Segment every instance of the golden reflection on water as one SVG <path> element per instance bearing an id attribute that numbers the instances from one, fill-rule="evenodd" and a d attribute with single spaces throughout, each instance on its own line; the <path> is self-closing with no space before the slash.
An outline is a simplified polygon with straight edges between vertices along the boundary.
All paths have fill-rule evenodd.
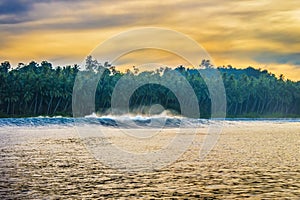
<path id="1" fill-rule="evenodd" d="M 296 199 L 300 198 L 300 123 L 284 123 L 243 122 L 228 124 L 224 129 L 219 141 L 213 151 L 203 161 L 199 160 L 199 145 L 202 138 L 200 133 L 189 150 L 175 162 L 162 169 L 145 173 L 124 173 L 106 167 L 95 159 L 88 153 L 73 127 L 29 128 L 0 128 L 0 166 L 1 170 L 0 193 L 1 199 L 7 199 L 16 198 L 20 199 L 67 198 L 73 199 L 92 198 L 147 198 L 170 198 L 207 199 L 211 198 L 224 199 L 246 198 L 255 199 L 280 199 L 285 198 Z"/>

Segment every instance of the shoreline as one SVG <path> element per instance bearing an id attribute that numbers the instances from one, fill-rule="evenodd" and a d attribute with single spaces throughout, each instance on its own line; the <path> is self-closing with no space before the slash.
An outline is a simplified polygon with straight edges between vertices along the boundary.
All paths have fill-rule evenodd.
<path id="1" fill-rule="evenodd" d="M 211 119 L 238 120 L 269 120 L 292 119 L 300 119 L 300 115 L 295 115 L 279 116 L 275 115 L 273 116 L 269 115 L 263 116 L 245 116 L 241 115 L 243 116 L 237 116 L 235 117 L 231 116 L 227 116 L 224 118 L 217 118 L 201 117 L 196 119 L 204 119 L 202 120 L 209 119 L 207 120 Z M 21 119 L 40 118 L 69 118 L 73 119 L 80 118 L 86 118 L 86 116 L 80 117 L 74 117 L 70 115 L 38 115 L 34 116 L 23 115 L 19 116 L 0 116 L 0 120 L 3 119 Z M 111 117 L 103 116 L 99 116 L 95 117 L 89 117 L 92 118 L 109 118 Z M 162 118 L 167 117 L 167 118 L 178 117 L 182 117 L 180 116 L 162 116 Z M 139 116 L 141 115 L 137 115 L 135 116 Z"/>

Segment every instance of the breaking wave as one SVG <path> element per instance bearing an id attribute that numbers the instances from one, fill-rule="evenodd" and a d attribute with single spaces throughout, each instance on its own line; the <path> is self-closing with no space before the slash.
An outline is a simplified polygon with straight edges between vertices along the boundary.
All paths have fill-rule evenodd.
<path id="1" fill-rule="evenodd" d="M 170 116 L 163 114 L 152 116 L 134 115 L 130 114 L 126 115 L 118 116 L 109 115 L 105 116 L 97 116 L 96 114 L 92 114 L 82 118 L 75 118 L 58 116 L 52 117 L 44 116 L 46 117 L 20 118 L 4 118 L 0 119 L 0 127 L 10 126 L 25 127 L 32 127 L 55 126 L 82 126 L 91 125 L 112 127 L 121 128 L 152 128 L 161 127 L 172 128 L 187 127 L 189 128 L 198 127 L 215 123 L 235 124 L 241 122 L 259 122 L 257 121 L 266 122 L 275 122 L 279 123 L 288 122 L 300 122 L 300 119 L 285 119 L 281 118 L 271 119 L 266 119 L 256 118 L 252 119 L 248 118 L 230 119 L 194 119 L 186 118 L 179 116 Z"/>

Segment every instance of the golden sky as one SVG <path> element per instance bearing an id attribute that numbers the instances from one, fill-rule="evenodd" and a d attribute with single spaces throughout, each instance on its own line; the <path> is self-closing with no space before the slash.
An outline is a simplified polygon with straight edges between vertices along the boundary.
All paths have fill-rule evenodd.
<path id="1" fill-rule="evenodd" d="M 14 65 L 20 62 L 28 62 L 32 60 L 38 61 L 47 60 L 57 65 L 81 63 L 88 54 L 98 45 L 112 36 L 121 32 L 135 28 L 152 27 L 166 28 L 180 32 L 192 38 L 205 48 L 217 66 L 230 64 L 235 67 L 242 68 L 252 66 L 266 69 L 278 75 L 282 73 L 289 79 L 300 80 L 300 0 L 294 0 L 173 0 L 158 1 L 154 0 L 93 0 L 89 1 L 73 0 L 43 0 L 39 1 L 31 0 L 0 0 L 0 61 L 8 60 Z M 166 56 L 159 55 L 163 60 Z M 128 60 L 133 57 L 127 56 Z"/>

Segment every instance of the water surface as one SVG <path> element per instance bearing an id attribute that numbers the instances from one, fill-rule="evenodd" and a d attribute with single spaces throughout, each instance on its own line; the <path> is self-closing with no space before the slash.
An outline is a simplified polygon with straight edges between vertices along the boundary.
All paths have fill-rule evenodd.
<path id="1" fill-rule="evenodd" d="M 76 130 L 74 124 L 81 126 L 101 126 L 103 130 L 123 127 L 121 122 L 127 119 L 117 120 L 110 118 L 79 119 L 76 123 L 72 118 L 30 118 L 28 119 L 0 119 L 0 168 L 1 172 L 0 191 L 1 199 L 35 199 L 69 198 L 73 199 L 92 198 L 165 198 L 163 197 L 206 199 L 212 198 L 223 199 L 243 198 L 262 199 L 274 199 L 283 198 L 298 199 L 300 195 L 300 125 L 299 119 L 257 120 L 242 119 L 238 120 L 227 120 L 222 122 L 205 120 L 191 120 L 185 126 L 196 124 L 199 128 L 199 132 L 191 147 L 176 161 L 161 169 L 150 172 L 126 173 L 110 168 L 97 160 L 90 154 Z M 210 123 L 223 123 L 223 131 L 216 146 L 204 160 L 199 160 L 199 153 L 201 142 Z M 151 119 L 143 118 L 135 118 L 136 122 L 134 128 L 142 132 L 150 127 Z M 180 119 L 175 118 L 168 121 L 166 134 L 172 134 L 180 124 Z"/>

